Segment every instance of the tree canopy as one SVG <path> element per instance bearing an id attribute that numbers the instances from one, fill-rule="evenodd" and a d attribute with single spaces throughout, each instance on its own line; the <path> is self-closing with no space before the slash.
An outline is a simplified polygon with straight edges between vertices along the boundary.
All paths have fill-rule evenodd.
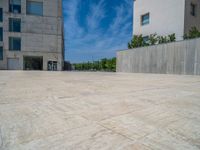
<path id="1" fill-rule="evenodd" d="M 108 71 L 115 72 L 116 70 L 116 58 L 106 59 L 108 58 L 103 58 L 103 59 L 96 61 L 90 61 L 81 63 L 77 63 L 73 64 L 74 68 L 74 70 L 83 71 Z"/>

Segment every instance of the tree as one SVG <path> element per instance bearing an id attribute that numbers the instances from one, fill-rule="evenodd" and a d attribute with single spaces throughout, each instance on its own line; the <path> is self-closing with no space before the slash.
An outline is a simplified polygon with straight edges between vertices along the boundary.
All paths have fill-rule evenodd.
<path id="1" fill-rule="evenodd" d="M 145 38 L 141 36 L 143 35 L 134 35 L 132 39 L 128 44 L 128 48 L 130 49 L 139 47 L 148 46 L 152 45 L 165 43 L 172 42 L 176 41 L 176 37 L 175 33 L 165 36 L 159 36 L 155 33 L 156 34 L 151 34 L 148 36 L 146 37 L 149 37 L 148 40 Z"/>
<path id="2" fill-rule="evenodd" d="M 161 44 L 169 42 L 168 41 L 167 37 L 165 36 L 158 36 L 158 44 Z"/>
<path id="3" fill-rule="evenodd" d="M 148 45 L 153 45 L 157 44 L 158 41 L 157 34 L 151 34 L 149 37 L 148 43 L 150 44 Z"/>
<path id="4" fill-rule="evenodd" d="M 145 43 L 143 39 L 142 35 L 134 35 L 132 39 L 128 44 L 128 47 L 129 49 L 134 48 L 141 47 L 145 45 Z"/>
<path id="5" fill-rule="evenodd" d="M 200 37 L 200 32 L 196 27 L 192 27 L 189 31 L 189 33 L 184 35 L 184 39 L 191 39 Z"/>
<path id="6" fill-rule="evenodd" d="M 108 58 L 104 58 L 99 61 L 93 61 L 91 62 L 89 61 L 85 63 L 84 62 L 82 63 L 77 63 L 73 64 L 73 65 L 75 69 L 75 70 L 84 71 L 116 71 L 116 58 L 106 59 Z"/>
<path id="7" fill-rule="evenodd" d="M 176 41 L 176 37 L 175 33 L 168 35 L 169 41 L 170 42 L 175 42 Z"/>
<path id="8" fill-rule="evenodd" d="M 116 71 L 116 58 L 113 58 L 111 59 L 112 63 L 112 68 L 111 69 L 112 71 Z"/>
<path id="9" fill-rule="evenodd" d="M 104 58 L 102 59 L 101 60 L 101 66 L 103 70 L 106 70 L 107 66 L 106 65 L 107 60 L 108 59 Z"/>

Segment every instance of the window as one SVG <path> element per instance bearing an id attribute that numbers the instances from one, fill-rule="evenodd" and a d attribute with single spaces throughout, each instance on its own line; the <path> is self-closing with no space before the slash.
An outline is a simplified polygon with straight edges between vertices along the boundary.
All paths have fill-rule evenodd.
<path id="1" fill-rule="evenodd" d="M 42 16 L 43 16 L 43 2 L 37 2 L 31 1 L 27 1 L 27 14 L 35 15 Z"/>
<path id="2" fill-rule="evenodd" d="M 0 41 L 3 41 L 3 29 L 4 28 L 0 27 Z"/>
<path id="3" fill-rule="evenodd" d="M 196 16 L 196 5 L 191 3 L 191 14 L 192 16 Z"/>
<path id="4" fill-rule="evenodd" d="M 15 37 L 9 37 L 9 50 L 12 51 L 20 51 L 21 49 L 21 38 Z"/>
<path id="5" fill-rule="evenodd" d="M 10 0 L 9 3 L 10 1 L 9 6 L 9 11 L 13 13 L 21 13 L 21 0 Z"/>
<path id="6" fill-rule="evenodd" d="M 3 47 L 0 47 L 0 60 L 3 60 Z"/>
<path id="7" fill-rule="evenodd" d="M 3 20 L 3 10 L 4 9 L 0 8 L 0 22 L 4 21 Z"/>
<path id="8" fill-rule="evenodd" d="M 149 36 L 144 36 L 143 39 L 144 43 L 147 43 L 149 39 Z"/>
<path id="9" fill-rule="evenodd" d="M 149 13 L 142 15 L 141 18 L 141 25 L 145 25 L 149 24 L 149 17 L 150 19 Z"/>
<path id="10" fill-rule="evenodd" d="M 9 31 L 12 32 L 21 32 L 21 19 L 11 18 L 9 20 Z"/>

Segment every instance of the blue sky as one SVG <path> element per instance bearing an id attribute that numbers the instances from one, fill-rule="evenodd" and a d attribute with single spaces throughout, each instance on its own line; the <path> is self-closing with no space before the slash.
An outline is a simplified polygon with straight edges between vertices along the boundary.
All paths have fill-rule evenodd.
<path id="1" fill-rule="evenodd" d="M 127 49 L 127 42 L 131 40 L 132 34 L 132 14 L 133 0 L 63 0 L 64 25 L 65 33 L 65 59 L 71 62 L 83 62 L 97 60 L 103 58 L 108 58 L 115 57 L 116 51 L 117 50 Z"/>

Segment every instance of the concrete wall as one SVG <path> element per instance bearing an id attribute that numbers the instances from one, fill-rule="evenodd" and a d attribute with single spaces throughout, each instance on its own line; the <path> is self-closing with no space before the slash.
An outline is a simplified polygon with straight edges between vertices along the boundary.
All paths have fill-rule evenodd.
<path id="1" fill-rule="evenodd" d="M 64 64 L 64 60 L 63 51 L 64 51 L 63 44 L 63 27 L 62 4 L 62 0 L 33 0 L 35 1 L 39 1 L 43 2 L 43 16 L 38 16 L 26 14 L 26 0 L 21 0 L 21 10 L 22 10 L 21 14 L 14 14 L 9 12 L 8 0 L 1 1 L 3 8 L 3 16 L 4 14 L 3 22 L 4 40 L 3 38 L 4 60 L 0 62 L 0 69 L 7 69 L 7 58 L 19 58 L 20 62 L 20 69 L 23 69 L 23 56 L 43 56 L 43 69 L 47 71 L 47 61 L 58 61 L 58 70 L 62 70 Z M 21 51 L 17 52 L 9 51 L 9 44 L 8 37 L 21 37 Z M 9 18 L 21 18 L 21 32 L 19 33 L 9 32 Z"/>
<path id="2" fill-rule="evenodd" d="M 170 34 L 175 33 L 177 37 L 177 40 L 181 40 L 183 39 L 184 29 L 184 20 L 185 0 L 139 0 L 135 0 L 134 5 L 134 11 L 133 30 L 133 34 L 142 34 L 145 36 L 155 33 L 159 35 L 166 35 Z M 141 16 L 145 14 L 150 12 L 150 24 L 142 26 L 141 23 Z"/>
<path id="3" fill-rule="evenodd" d="M 143 73 L 149 73 L 170 74 L 177 74 L 196 75 L 200 75 L 200 38 L 196 39 L 176 42 L 172 43 L 158 45 L 127 50 L 117 52 L 117 72 L 122 72 Z"/>
<path id="4" fill-rule="evenodd" d="M 200 0 L 186 0 L 185 9 L 185 23 L 184 32 L 187 33 L 188 33 L 188 32 L 191 28 L 195 26 L 200 32 Z M 196 5 L 196 16 L 192 16 L 191 13 L 191 3 Z"/>

